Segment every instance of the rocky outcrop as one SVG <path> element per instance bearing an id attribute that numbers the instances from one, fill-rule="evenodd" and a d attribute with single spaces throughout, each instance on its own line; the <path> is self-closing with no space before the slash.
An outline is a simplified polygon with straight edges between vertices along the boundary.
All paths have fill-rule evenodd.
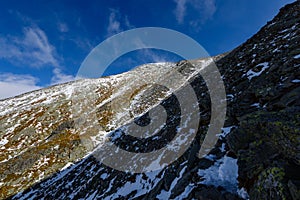
<path id="1" fill-rule="evenodd" d="M 255 35 L 239 48 L 232 52 L 236 59 L 243 58 L 240 63 L 235 67 L 229 69 L 231 70 L 236 69 L 237 73 L 244 73 L 241 78 L 236 78 L 229 82 L 228 92 L 239 91 L 237 97 L 228 105 L 230 120 L 239 126 L 226 138 L 230 148 L 237 155 L 239 168 L 239 181 L 241 186 L 247 188 L 251 199 L 299 199 L 300 179 L 299 173 L 300 169 L 300 148 L 299 144 L 300 138 L 299 110 L 300 102 L 300 69 L 299 71 L 300 63 L 299 57 L 300 51 L 300 33 L 299 29 L 300 19 L 300 3 L 298 1 L 281 9 L 278 15 Z M 252 77 L 253 74 L 263 72 L 259 77 Z M 242 49 L 248 49 L 244 52 Z"/>
<path id="2" fill-rule="evenodd" d="M 299 120 L 300 114 L 300 107 L 293 107 L 277 112 L 273 112 L 259 111 L 245 116 L 243 120 L 239 123 L 239 128 L 232 132 L 228 137 L 228 141 L 230 148 L 238 155 L 239 175 L 239 181 L 242 186 L 248 189 L 251 199 L 299 199 L 300 190 L 299 186 L 300 177 L 299 173 L 300 169 L 300 148 L 299 144 L 300 138 L 300 124 Z"/>

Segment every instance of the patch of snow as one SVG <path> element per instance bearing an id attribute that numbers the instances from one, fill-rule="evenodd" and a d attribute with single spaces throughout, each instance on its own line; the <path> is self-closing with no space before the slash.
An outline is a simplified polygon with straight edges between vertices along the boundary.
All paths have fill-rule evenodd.
<path id="1" fill-rule="evenodd" d="M 289 32 L 288 34 L 287 34 L 282 38 L 285 39 L 291 35 Z"/>
<path id="2" fill-rule="evenodd" d="M 1 160 L 0 163 L 3 163 L 9 160 L 7 159 L 3 159 L 5 160 Z"/>
<path id="3" fill-rule="evenodd" d="M 291 29 L 293 30 L 296 29 L 296 28 L 298 24 L 299 23 L 295 24 Z"/>
<path id="4" fill-rule="evenodd" d="M 249 106 L 254 107 L 260 108 L 260 103 L 255 103 Z"/>
<path id="5" fill-rule="evenodd" d="M 102 173 L 104 174 L 101 174 L 100 178 L 102 179 L 106 179 L 108 176 L 108 174 L 106 173 Z"/>
<path id="6" fill-rule="evenodd" d="M 155 197 L 160 200 L 161 198 L 161 200 L 170 199 L 171 192 L 172 190 L 176 185 L 179 179 L 181 179 L 181 178 L 187 167 L 186 165 L 180 172 L 179 176 L 175 178 L 171 184 L 169 191 L 164 190 L 160 191 L 162 192 Z"/>
<path id="7" fill-rule="evenodd" d="M 185 188 L 185 189 L 180 195 L 175 198 L 175 200 L 179 200 L 186 199 L 194 187 L 194 186 L 195 185 L 191 184 L 189 185 Z"/>
<path id="8" fill-rule="evenodd" d="M 3 146 L 7 144 L 9 141 L 5 138 L 1 140 L 0 141 L 0 145 L 4 145 Z"/>
<path id="9" fill-rule="evenodd" d="M 266 27 L 270 27 L 274 25 L 275 24 L 277 23 L 275 22 L 273 22 Z"/>
<path id="10" fill-rule="evenodd" d="M 222 143 L 222 147 L 221 145 L 220 150 L 222 152 L 225 152 L 225 143 Z"/>
<path id="11" fill-rule="evenodd" d="M 261 63 L 256 66 L 262 66 L 264 67 L 260 70 L 262 71 L 256 72 L 255 72 L 251 70 L 250 69 L 247 73 L 247 78 L 250 80 L 255 77 L 260 76 L 262 72 L 266 70 L 268 68 L 269 68 L 268 62 L 263 62 L 265 63 Z"/>
<path id="12" fill-rule="evenodd" d="M 238 189 L 237 193 L 240 197 L 244 199 L 249 200 L 249 196 L 245 188 L 240 188 L 242 189 Z"/>
<path id="13" fill-rule="evenodd" d="M 219 160 L 212 166 L 205 170 L 199 169 L 198 174 L 198 175 L 203 177 L 205 179 L 200 183 L 208 185 L 213 185 L 217 187 L 220 186 L 224 188 L 228 191 L 233 193 L 237 193 L 238 189 L 238 183 L 237 179 L 238 175 L 238 170 L 237 159 L 232 158 L 227 156 L 225 156 Z"/>
<path id="14" fill-rule="evenodd" d="M 223 133 L 217 134 L 217 136 L 222 137 L 226 137 L 231 131 L 231 129 L 237 127 L 235 126 L 230 126 L 228 127 L 224 127 L 222 128 L 222 132 Z"/>
<path id="15" fill-rule="evenodd" d="M 300 58 L 300 54 L 297 55 L 293 57 L 296 59 L 299 59 Z"/>
<path id="16" fill-rule="evenodd" d="M 85 198 L 87 200 L 93 200 L 97 198 L 95 198 L 98 191 L 96 189 L 95 192 L 91 195 Z"/>
<path id="17" fill-rule="evenodd" d="M 103 144 L 105 137 L 105 135 L 108 133 L 104 131 L 99 131 L 98 135 L 92 136 L 90 136 L 91 142 L 93 142 L 93 147 L 96 147 L 102 144 Z"/>
<path id="18" fill-rule="evenodd" d="M 161 190 L 160 194 L 159 194 L 155 197 L 160 200 L 162 200 L 169 199 L 170 195 L 170 192 L 163 189 L 164 190 Z"/>
<path id="19" fill-rule="evenodd" d="M 159 169 L 165 167 L 165 165 L 162 165 L 160 164 L 162 157 L 164 154 L 161 154 L 156 160 L 152 161 L 150 165 L 146 167 L 146 169 L 144 170 L 149 171 L 153 171 L 155 169 Z"/>
<path id="20" fill-rule="evenodd" d="M 103 196 L 111 190 L 113 186 L 113 184 L 117 177 L 114 177 L 109 183 L 109 187 L 104 191 L 106 192 L 103 192 L 101 196 L 97 196 L 96 200 L 97 199 L 104 199 Z M 107 199 L 106 197 L 105 199 Z"/>
<path id="21" fill-rule="evenodd" d="M 289 28 L 287 29 L 285 29 L 281 31 L 279 31 L 279 33 L 283 33 L 289 30 Z"/>
<path id="22" fill-rule="evenodd" d="M 234 95 L 232 94 L 227 94 L 226 96 L 228 100 L 232 100 L 234 97 Z"/>
<path id="23" fill-rule="evenodd" d="M 126 196 L 127 195 L 134 191 L 138 191 L 137 192 L 134 197 L 135 198 L 136 198 L 145 194 L 152 188 L 153 188 L 158 184 L 161 179 L 162 178 L 158 178 L 158 174 L 160 173 L 160 170 L 156 171 L 150 172 L 143 174 L 148 177 L 146 178 L 148 179 L 143 179 L 143 175 L 140 174 L 135 176 L 136 180 L 133 182 L 126 182 L 122 187 L 118 188 L 117 192 L 112 194 L 111 195 L 104 198 L 105 199 L 114 199 Z"/>
<path id="24" fill-rule="evenodd" d="M 215 161 L 216 157 L 216 155 L 210 154 L 209 154 L 205 156 L 205 158 L 211 161 Z"/>
<path id="25" fill-rule="evenodd" d="M 75 164 L 71 162 L 69 162 L 59 171 L 62 171 L 68 168 L 73 165 Z"/>

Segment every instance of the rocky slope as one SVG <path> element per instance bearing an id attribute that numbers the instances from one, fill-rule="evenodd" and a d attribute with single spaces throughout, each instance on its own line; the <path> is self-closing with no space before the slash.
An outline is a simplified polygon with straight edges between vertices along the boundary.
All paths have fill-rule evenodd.
<path id="1" fill-rule="evenodd" d="M 227 115 L 223 131 L 215 133 L 219 140 L 207 156 L 201 158 L 197 156 L 209 125 L 211 114 L 211 100 L 205 83 L 199 73 L 210 73 L 211 58 L 175 63 L 149 64 L 120 75 L 92 80 L 82 80 L 37 91 L 13 98 L 0 101 L 0 198 L 21 199 L 157 199 L 238 199 L 257 199 L 299 199 L 300 172 L 300 126 L 299 122 L 300 98 L 300 32 L 300 1 L 283 7 L 277 16 L 246 42 L 226 55 L 216 56 L 214 60 L 222 75 L 227 95 Z M 197 102 L 193 105 L 195 110 L 187 115 L 200 115 L 199 128 L 193 141 L 187 151 L 174 162 L 162 169 L 143 173 L 122 172 L 104 165 L 90 153 L 98 145 L 102 145 L 105 140 L 110 139 L 123 149 L 135 152 L 145 152 L 159 149 L 169 142 L 177 131 L 179 116 L 182 114 L 174 93 L 184 91 L 187 85 L 191 85 L 197 97 Z M 119 134 L 122 129 L 134 124 L 146 125 L 149 118 L 148 112 L 155 113 L 162 105 L 170 116 L 168 125 L 153 137 L 153 141 L 139 140 Z M 172 77 L 171 70 L 177 70 L 183 76 L 171 82 L 169 88 L 161 87 L 157 84 L 148 84 L 159 76 Z M 186 136 L 191 133 L 187 126 Z M 187 117 L 185 123 L 193 119 Z"/>

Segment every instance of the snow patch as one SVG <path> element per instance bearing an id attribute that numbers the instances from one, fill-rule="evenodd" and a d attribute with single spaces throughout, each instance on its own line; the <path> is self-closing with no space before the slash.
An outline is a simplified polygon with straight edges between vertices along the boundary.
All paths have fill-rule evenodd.
<path id="1" fill-rule="evenodd" d="M 1 140 L 0 141 L 0 145 L 4 145 L 3 146 L 7 144 L 9 141 L 5 138 Z"/>
<path id="2" fill-rule="evenodd" d="M 293 57 L 296 59 L 299 59 L 300 58 L 300 54 L 297 55 Z"/>
<path id="3" fill-rule="evenodd" d="M 255 103 L 249 106 L 253 107 L 260 108 L 260 104 L 258 103 Z"/>
<path id="4" fill-rule="evenodd" d="M 100 177 L 101 179 L 105 179 L 109 176 L 108 175 L 107 173 L 103 173 Z"/>
<path id="5" fill-rule="evenodd" d="M 247 72 L 247 78 L 250 80 L 255 77 L 260 76 L 262 72 L 266 70 L 268 68 L 269 68 L 268 62 L 263 62 L 265 63 L 261 63 L 256 66 L 263 66 L 263 68 L 258 72 L 254 72 L 252 69 Z"/>
<path id="6" fill-rule="evenodd" d="M 179 180 L 180 180 L 187 167 L 186 165 L 180 172 L 179 177 L 176 177 L 171 184 L 169 191 L 163 190 L 160 191 L 162 192 L 155 197 L 158 199 L 164 200 L 166 199 L 170 199 L 171 192 L 172 190 L 176 185 L 178 181 Z"/>
<path id="7" fill-rule="evenodd" d="M 238 170 L 237 159 L 232 158 L 227 156 L 225 156 L 219 160 L 212 166 L 207 169 L 203 170 L 201 168 L 198 172 L 198 175 L 203 177 L 205 179 L 200 183 L 208 185 L 213 185 L 217 187 L 220 186 L 233 193 L 237 193 L 238 189 L 238 183 L 237 179 L 238 175 Z"/>
<path id="8" fill-rule="evenodd" d="M 184 192 L 180 194 L 180 195 L 175 198 L 175 200 L 179 200 L 186 199 L 190 193 L 194 188 L 194 185 L 191 184 L 189 185 L 185 188 Z"/>
<path id="9" fill-rule="evenodd" d="M 288 34 L 287 34 L 282 38 L 285 39 L 291 35 L 289 32 Z"/>
<path id="10" fill-rule="evenodd" d="M 249 200 L 249 196 L 245 188 L 241 188 L 240 190 L 239 188 L 237 192 L 238 194 L 241 198 Z"/>
<path id="11" fill-rule="evenodd" d="M 143 179 L 143 175 L 140 174 L 135 176 L 137 177 L 136 178 L 134 182 L 126 182 L 126 184 L 119 188 L 117 192 L 109 196 L 104 198 L 105 199 L 114 199 L 122 197 L 124 197 L 134 191 L 138 191 L 137 192 L 134 197 L 135 198 L 136 198 L 147 193 L 148 191 L 156 186 L 161 179 L 157 177 L 160 172 L 160 170 L 157 171 L 150 172 L 148 173 L 143 174 L 148 177 L 146 178 L 148 179 Z"/>
<path id="12" fill-rule="evenodd" d="M 73 165 L 75 164 L 71 162 L 69 162 L 59 171 L 62 171 L 68 168 Z"/>
<path id="13" fill-rule="evenodd" d="M 231 131 L 231 129 L 237 127 L 235 126 L 231 126 L 227 127 L 223 127 L 222 129 L 222 133 L 218 134 L 217 135 L 217 136 L 225 138 Z"/>

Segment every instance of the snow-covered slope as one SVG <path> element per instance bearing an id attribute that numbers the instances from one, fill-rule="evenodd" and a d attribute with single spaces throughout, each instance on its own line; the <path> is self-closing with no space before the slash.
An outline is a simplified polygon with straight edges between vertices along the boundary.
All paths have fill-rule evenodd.
<path id="1" fill-rule="evenodd" d="M 115 130 L 162 101 L 174 91 L 186 84 L 188 80 L 213 61 L 212 57 L 198 61 L 184 68 L 190 72 L 183 75 L 179 79 L 171 81 L 168 90 L 159 87 L 160 76 L 167 80 L 173 78 L 172 72 L 180 68 L 185 62 L 177 63 L 154 63 L 139 67 L 129 72 L 118 75 L 97 79 L 86 79 L 55 86 L 25 94 L 17 97 L 0 101 L 1 119 L 0 137 L 1 151 L 0 158 L 1 172 L 1 196 L 5 197 L 22 190 L 60 170 L 70 163 L 78 161 L 95 149 L 110 131 Z M 81 123 L 83 118 L 88 125 Z"/>

